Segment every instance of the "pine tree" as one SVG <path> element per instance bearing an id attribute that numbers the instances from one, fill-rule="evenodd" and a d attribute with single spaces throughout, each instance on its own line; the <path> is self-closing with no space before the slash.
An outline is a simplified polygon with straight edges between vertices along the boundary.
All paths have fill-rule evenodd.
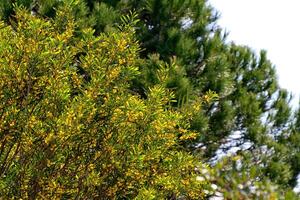
<path id="1" fill-rule="evenodd" d="M 184 107 L 199 97 L 204 97 L 210 91 L 216 92 L 219 96 L 219 101 L 211 103 L 204 104 L 191 123 L 191 130 L 202 133 L 198 135 L 196 142 L 181 143 L 184 147 L 192 152 L 201 154 L 206 160 L 210 160 L 215 156 L 218 149 L 228 150 L 228 137 L 235 133 L 241 136 L 237 139 L 231 140 L 231 146 L 243 146 L 246 142 L 250 145 L 242 152 L 246 155 L 250 154 L 259 159 L 255 161 L 251 160 L 253 166 L 258 162 L 263 163 L 265 171 L 262 175 L 285 187 L 293 186 L 295 182 L 298 168 L 288 155 L 288 143 L 285 138 L 298 138 L 292 129 L 293 125 L 291 110 L 288 104 L 290 100 L 289 94 L 279 87 L 274 67 L 267 57 L 266 52 L 262 51 L 258 55 L 248 47 L 225 43 L 226 35 L 217 24 L 218 15 L 214 9 L 209 6 L 205 0 L 121 0 L 83 1 L 75 0 L 72 4 L 71 8 L 78 23 L 76 28 L 78 37 L 86 27 L 93 26 L 96 35 L 116 29 L 114 24 L 120 22 L 120 16 L 133 10 L 138 13 L 140 22 L 135 27 L 142 49 L 140 56 L 145 59 L 139 63 L 141 73 L 138 78 L 132 80 L 132 91 L 147 99 L 147 88 L 157 84 L 160 80 L 157 73 L 166 62 L 171 68 L 166 86 L 176 94 L 177 103 L 173 103 L 176 108 Z M 16 4 L 32 9 L 33 4 L 37 3 L 39 7 L 38 14 L 47 18 L 55 16 L 55 7 L 72 2 L 55 0 L 48 1 L 18 0 Z M 13 20 L 12 1 L 4 1 L 0 7 L 0 16 L 6 20 Z M 284 172 L 284 178 L 280 178 Z"/>
<path id="2" fill-rule="evenodd" d="M 136 10 L 140 15 L 141 22 L 137 32 L 143 48 L 142 56 L 150 56 L 154 53 L 159 55 L 160 60 L 168 62 L 175 56 L 181 73 L 175 75 L 175 79 L 170 81 L 170 86 L 178 92 L 178 102 L 195 98 L 191 95 L 188 99 L 187 94 L 198 96 L 204 95 L 209 90 L 215 91 L 220 97 L 219 101 L 207 106 L 204 114 L 199 112 L 199 117 L 192 124 L 192 129 L 205 133 L 198 137 L 198 143 L 203 144 L 206 148 L 205 156 L 209 159 L 215 155 L 216 150 L 222 147 L 229 135 L 238 132 L 241 136 L 235 145 L 241 146 L 246 142 L 250 142 L 249 152 L 265 145 L 271 149 L 282 135 L 289 131 L 288 127 L 290 121 L 291 111 L 288 105 L 289 95 L 279 87 L 274 67 L 263 50 L 258 56 L 250 48 L 224 43 L 226 36 L 216 24 L 217 15 L 211 7 L 207 6 L 206 1 L 182 1 L 178 0 L 168 1 L 149 0 L 147 1 L 128 1 L 124 7 L 124 1 L 116 1 L 107 5 L 116 8 L 120 13 L 124 10 Z M 278 176 L 273 173 L 266 172 L 274 181 Z M 176 81 L 176 79 L 185 79 L 187 81 Z M 184 91 L 181 95 L 179 91 Z"/>

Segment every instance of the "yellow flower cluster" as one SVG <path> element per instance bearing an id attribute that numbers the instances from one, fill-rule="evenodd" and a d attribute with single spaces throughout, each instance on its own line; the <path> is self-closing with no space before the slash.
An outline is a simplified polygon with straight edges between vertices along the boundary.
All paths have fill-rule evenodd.
<path id="1" fill-rule="evenodd" d="M 179 149 L 180 140 L 187 140 L 195 138 L 197 134 L 189 131 L 183 124 L 185 117 L 180 112 L 169 106 L 173 96 L 164 86 L 155 86 L 149 89 L 148 98 L 143 99 L 129 89 L 130 83 L 139 72 L 137 67 L 139 46 L 132 38 L 134 33 L 131 29 L 95 37 L 92 31 L 87 29 L 83 30 L 83 37 L 79 39 L 73 35 L 75 25 L 67 7 L 65 13 L 58 9 L 56 21 L 45 21 L 31 15 L 21 9 L 16 11 L 17 29 L 13 29 L 8 25 L 0 24 L 6 28 L 0 29 L 0 62 L 6 64 L 0 65 L 0 192 L 2 199 L 99 199 L 136 198 L 150 194 L 157 199 L 164 199 L 171 191 L 179 195 L 184 194 L 189 199 L 195 193 L 202 194 L 202 182 L 193 182 L 195 175 L 191 171 L 201 164 L 191 156 Z M 77 55 L 85 52 L 79 59 Z"/>

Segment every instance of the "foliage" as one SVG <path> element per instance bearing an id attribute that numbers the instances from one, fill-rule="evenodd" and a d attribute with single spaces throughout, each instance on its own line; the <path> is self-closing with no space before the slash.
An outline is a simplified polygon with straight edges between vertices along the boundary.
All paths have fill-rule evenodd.
<path id="1" fill-rule="evenodd" d="M 214 183 L 215 190 L 210 196 L 218 196 L 227 199 L 271 199 L 294 200 L 298 199 L 297 195 L 291 190 L 286 188 L 282 189 L 280 185 L 275 184 L 266 178 L 264 174 L 264 168 L 263 163 L 260 163 L 259 159 L 253 157 L 252 152 L 243 152 L 243 157 L 241 154 L 229 157 L 224 157 L 218 162 L 214 168 L 214 174 L 210 177 Z M 254 161 L 257 165 L 253 165 Z"/>
<path id="2" fill-rule="evenodd" d="M 208 163 L 223 149 L 225 153 L 232 147 L 240 148 L 243 153 L 238 155 L 243 158 L 243 173 L 232 167 L 233 178 L 226 182 L 224 176 L 219 177 L 219 187 L 223 187 L 222 192 L 227 193 L 226 184 L 231 185 L 241 173 L 246 175 L 248 170 L 254 168 L 261 173 L 253 174 L 253 179 L 259 179 L 266 183 L 278 186 L 280 191 L 288 191 L 295 186 L 299 169 L 299 114 L 293 115 L 289 105 L 290 97 L 288 92 L 279 87 L 274 67 L 268 59 L 265 51 L 256 53 L 248 47 L 226 42 L 226 34 L 217 24 L 218 13 L 204 0 L 98 0 L 94 1 L 88 0 L 53 0 L 49 1 L 29 0 L 9 0 L 0 2 L 0 17 L 14 28 L 18 25 L 12 5 L 23 6 L 31 10 L 33 14 L 48 21 L 55 18 L 54 26 L 60 35 L 66 32 L 70 19 L 74 19 L 76 23 L 70 38 L 70 45 L 62 45 L 73 48 L 68 58 L 72 71 L 65 71 L 70 78 L 64 85 L 70 91 L 59 109 L 59 113 L 64 113 L 64 105 L 74 104 L 75 108 L 76 103 L 66 101 L 72 99 L 85 100 L 82 96 L 93 82 L 92 74 L 97 72 L 98 67 L 90 67 L 93 63 L 99 67 L 98 59 L 86 52 L 95 51 L 99 44 L 92 47 L 83 42 L 100 35 L 99 42 L 104 33 L 110 36 L 120 35 L 120 29 L 123 34 L 133 31 L 137 32 L 131 41 L 140 40 L 140 51 L 134 51 L 135 56 L 139 55 L 143 59 L 134 59 L 135 70 L 126 71 L 125 75 L 117 70 L 112 72 L 112 79 L 119 75 L 123 78 L 121 82 L 113 81 L 118 87 L 117 94 L 123 95 L 125 99 L 131 99 L 132 95 L 139 103 L 133 103 L 137 107 L 144 105 L 144 114 L 148 108 L 147 102 L 151 100 L 151 91 L 162 91 L 161 96 L 169 97 L 170 101 L 162 105 L 163 110 L 179 112 L 182 118 L 180 122 L 184 121 L 189 125 L 184 127 L 188 132 L 197 133 L 194 140 L 178 141 L 176 147 L 182 151 L 188 151 L 202 161 Z M 139 20 L 127 27 L 128 28 L 115 26 L 128 19 L 120 17 L 131 11 L 136 11 Z M 121 56 L 110 62 L 104 59 L 103 64 L 109 66 L 119 63 L 126 64 L 126 54 L 112 54 L 112 56 Z M 100 94 L 99 101 L 104 101 L 103 93 L 114 90 L 114 86 Z M 143 190 L 146 194 L 152 195 L 154 190 Z M 215 94 L 218 93 L 218 101 L 211 101 Z M 240 137 L 230 140 L 231 136 L 238 133 Z M 64 13 L 58 8 L 62 6 L 66 7 Z M 231 187 L 233 193 L 237 191 L 237 187 Z M 136 46 L 128 42 L 130 49 Z M 123 105 L 122 103 L 114 99 L 113 102 Z M 248 159 L 248 154 L 257 159 Z M 251 192 L 244 190 L 246 194 L 251 196 Z M 227 164 L 220 161 L 225 169 Z M 92 27 L 94 32 L 86 31 Z M 89 67 L 81 65 L 87 62 Z M 245 144 L 250 146 L 243 150 Z M 265 187 L 267 193 L 272 191 Z M 99 55 L 107 56 L 107 52 Z M 112 111 L 118 107 L 110 107 Z M 228 159 L 234 159 L 235 154 Z M 257 166 L 258 161 L 262 166 Z M 147 132 L 144 128 L 141 132 Z M 18 87 L 22 86 L 17 82 Z M 119 91 L 121 87 L 123 92 Z"/>
<path id="3" fill-rule="evenodd" d="M 143 99 L 129 90 L 130 82 L 139 72 L 137 67 L 139 46 L 134 37 L 134 29 L 127 25 L 120 26 L 121 31 L 105 34 L 95 37 L 91 29 L 83 29 L 81 38 L 74 37 L 76 26 L 67 6 L 59 9 L 54 20 L 44 20 L 31 15 L 24 9 L 16 9 L 16 22 L 13 26 L 1 22 L 0 59 L 1 64 L 0 83 L 1 112 L 0 127 L 0 170 L 0 189 L 1 197 L 7 199 L 15 198 L 30 199 L 109 199 L 118 198 L 155 199 L 183 197 L 191 199 L 198 199 L 204 196 L 204 188 L 209 188 L 207 182 L 196 180 L 199 173 L 194 168 L 208 168 L 190 154 L 181 149 L 179 143 L 194 139 L 198 133 L 190 131 L 187 116 L 172 107 L 171 103 L 174 99 L 174 94 L 165 88 L 164 84 L 156 85 L 147 90 L 148 99 Z M 160 77 L 167 77 L 167 69 L 160 72 Z M 63 30 L 62 21 L 66 25 Z"/>

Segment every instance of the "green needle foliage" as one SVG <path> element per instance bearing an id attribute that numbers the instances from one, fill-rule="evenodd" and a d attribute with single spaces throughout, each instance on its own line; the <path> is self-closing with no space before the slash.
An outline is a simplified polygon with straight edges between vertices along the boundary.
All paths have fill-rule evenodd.
<path id="1" fill-rule="evenodd" d="M 94 60 L 87 52 L 94 48 L 81 43 L 89 38 L 97 37 L 106 34 L 110 37 L 121 34 L 117 24 L 121 24 L 125 20 L 128 24 L 128 18 L 120 17 L 132 11 L 136 11 L 138 20 L 130 25 L 136 32 L 133 41 L 138 40 L 140 49 L 135 52 L 137 58 L 135 65 L 137 73 L 129 78 L 120 72 L 113 72 L 126 79 L 126 92 L 131 95 L 139 97 L 141 102 L 150 101 L 151 95 L 149 88 L 159 88 L 163 85 L 164 90 L 172 92 L 174 99 L 168 103 L 168 110 L 180 111 L 188 122 L 189 126 L 185 127 L 188 131 L 196 133 L 193 140 L 186 140 L 178 142 L 178 147 L 185 151 L 189 152 L 204 162 L 210 162 L 216 155 L 217 150 L 226 152 L 231 147 L 242 147 L 247 144 L 239 155 L 244 160 L 242 170 L 255 168 L 262 173 L 254 173 L 254 179 L 263 180 L 267 183 L 272 182 L 284 191 L 288 191 L 295 186 L 299 170 L 298 163 L 299 145 L 297 144 L 299 131 L 299 115 L 294 115 L 289 105 L 290 97 L 288 92 L 279 87 L 274 66 L 268 59 L 265 51 L 256 53 L 248 47 L 225 42 L 227 34 L 217 25 L 218 13 L 204 0 L 94 0 L 53 0 L 49 1 L 37 0 L 9 0 L 0 2 L 0 17 L 15 30 L 21 17 L 17 17 L 13 7 L 21 5 L 32 11 L 32 14 L 48 22 L 55 18 L 55 29 L 60 33 L 65 33 L 71 15 L 77 25 L 72 28 L 72 45 L 76 47 L 76 51 L 71 54 L 69 59 L 73 70 L 82 77 L 78 80 L 70 78 L 71 82 L 70 91 L 65 99 L 79 98 L 94 80 L 92 73 L 98 73 L 96 68 L 88 68 L 80 63 L 88 62 L 87 59 Z M 106 65 L 112 65 L 125 62 L 124 54 L 120 54 L 119 61 L 107 61 Z M 60 14 L 60 6 L 68 6 L 70 16 Z M 227 191 L 223 176 L 219 183 L 223 188 L 222 192 Z M 234 158 L 229 156 L 228 167 L 235 164 Z M 232 166 L 232 172 L 237 178 L 240 173 Z M 238 134 L 240 137 L 228 141 L 232 134 Z M 126 48 L 133 49 L 134 45 L 126 42 Z M 201 109 L 194 109 L 194 105 L 201 103 Z M 87 32 L 88 28 L 93 28 L 93 32 Z M 227 183 L 236 181 L 234 177 Z M 248 159 L 249 155 L 257 159 Z M 114 88 L 106 88 L 109 92 Z M 218 94 L 217 102 L 214 95 Z M 22 85 L 15 82 L 18 87 Z M 249 198 L 257 198 L 250 195 Z"/>

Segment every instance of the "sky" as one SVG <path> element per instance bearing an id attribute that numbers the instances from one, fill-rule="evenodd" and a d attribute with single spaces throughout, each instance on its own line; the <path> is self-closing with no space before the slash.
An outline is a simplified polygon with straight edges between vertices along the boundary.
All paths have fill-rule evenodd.
<path id="1" fill-rule="evenodd" d="M 291 92 L 295 97 L 292 104 L 297 106 L 300 92 L 300 10 L 300 0 L 209 0 L 208 2 L 219 11 L 221 15 L 218 24 L 225 29 L 229 33 L 228 40 L 236 43 L 249 46 L 258 52 L 262 49 L 267 50 L 268 57 L 275 66 L 276 68 L 280 86 Z"/>
<path id="2" fill-rule="evenodd" d="M 218 10 L 221 15 L 218 24 L 229 33 L 228 37 L 228 41 L 233 41 L 237 44 L 247 45 L 257 52 L 263 49 L 268 51 L 267 52 L 268 57 L 276 68 L 280 86 L 291 92 L 295 96 L 291 104 L 295 107 L 298 105 L 300 93 L 300 10 L 300 0 L 207 0 L 211 5 Z M 300 174 L 298 177 L 298 184 L 293 190 L 300 193 Z"/>

